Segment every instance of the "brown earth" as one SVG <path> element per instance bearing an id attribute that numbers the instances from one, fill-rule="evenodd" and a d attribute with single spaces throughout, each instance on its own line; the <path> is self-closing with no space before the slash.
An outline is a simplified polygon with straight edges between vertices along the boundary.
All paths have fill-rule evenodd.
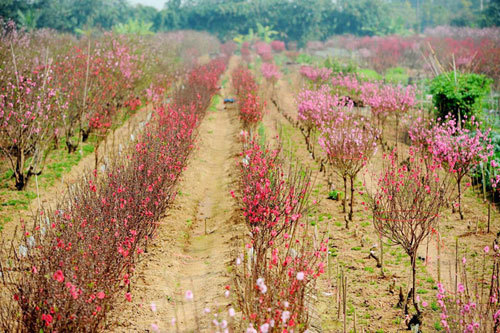
<path id="1" fill-rule="evenodd" d="M 283 112 L 288 114 L 289 118 L 297 119 L 297 110 L 295 100 L 302 84 L 296 72 L 293 72 L 279 81 L 272 94 L 273 104 L 268 88 L 265 94 L 268 98 L 268 111 L 264 119 L 268 138 L 280 133 L 284 148 L 293 151 L 293 156 L 312 169 L 316 175 L 315 192 L 319 204 L 314 214 L 319 230 L 330 237 L 330 246 L 332 253 L 329 262 L 329 272 L 323 276 L 320 287 L 316 312 L 321 319 L 321 325 L 324 332 L 343 332 L 342 317 L 339 313 L 338 282 L 339 271 L 343 270 L 348 278 L 347 323 L 347 331 L 354 329 L 355 316 L 357 332 L 396 332 L 405 330 L 403 311 L 395 307 L 398 301 L 398 290 L 400 286 L 406 291 L 411 282 L 410 278 L 411 268 L 406 254 L 397 246 L 384 246 L 384 262 L 385 278 L 380 278 L 380 271 L 374 259 L 368 257 L 373 244 L 378 244 L 378 237 L 371 223 L 372 219 L 371 212 L 363 209 L 361 202 L 367 200 L 363 195 L 355 194 L 354 217 L 350 229 L 346 229 L 340 201 L 327 200 L 328 192 L 327 177 L 324 172 L 320 172 L 320 166 L 307 150 L 304 138 L 299 129 L 283 116 Z M 451 213 L 451 209 L 446 209 L 440 221 L 440 231 L 443 243 L 441 250 L 441 281 L 452 291 L 455 279 L 455 238 L 459 239 L 459 259 L 466 253 L 470 256 L 473 252 L 481 253 L 484 246 L 491 245 L 496 233 L 500 227 L 500 218 L 493 208 L 489 235 L 485 233 L 487 217 L 487 207 L 473 190 L 469 189 L 463 197 L 465 220 L 461 222 L 457 213 Z M 423 260 L 418 263 L 417 283 L 417 294 L 430 304 L 435 300 L 435 287 L 437 279 L 437 249 L 436 234 L 422 245 L 418 256 L 429 259 L 427 263 Z M 371 179 L 383 169 L 382 151 L 379 150 L 368 166 L 360 173 L 356 186 L 356 191 L 365 191 L 363 184 L 373 189 L 374 183 Z M 428 307 L 425 312 L 423 332 L 435 331 L 434 324 L 438 319 L 438 313 Z M 390 145 L 395 145 L 395 121 L 389 121 L 385 129 L 385 136 Z M 340 191 L 343 186 L 342 180 L 334 176 L 332 181 Z M 321 155 L 320 145 L 315 145 L 314 151 Z M 399 141 L 399 149 L 406 149 L 405 145 Z M 379 247 L 374 250 L 379 254 Z"/>
<path id="2" fill-rule="evenodd" d="M 198 148 L 191 157 L 179 186 L 179 193 L 167 217 L 162 220 L 156 237 L 147 254 L 142 257 L 132 281 L 132 302 L 128 303 L 123 300 L 110 315 L 108 322 L 108 330 L 114 332 L 140 332 L 151 331 L 151 325 L 156 323 L 162 332 L 176 331 L 170 322 L 173 317 L 177 318 L 178 332 L 196 332 L 203 331 L 210 326 L 208 321 L 216 310 L 226 311 L 231 299 L 224 296 L 225 286 L 231 283 L 230 263 L 235 256 L 236 248 L 240 245 L 239 236 L 245 233 L 244 225 L 238 223 L 237 206 L 229 191 L 236 189 L 237 169 L 236 158 L 241 148 L 237 142 L 239 126 L 235 108 L 225 109 L 221 99 L 215 110 L 209 110 L 200 126 L 197 141 Z M 237 62 L 231 60 L 228 71 L 221 80 L 227 82 L 221 91 L 222 98 L 229 94 L 229 84 L 226 80 Z M 189 289 L 194 295 L 194 302 L 185 299 L 185 294 Z M 203 315 L 205 307 L 211 309 L 211 315 Z M 151 307 L 152 303 L 157 307 L 154 313 Z"/>

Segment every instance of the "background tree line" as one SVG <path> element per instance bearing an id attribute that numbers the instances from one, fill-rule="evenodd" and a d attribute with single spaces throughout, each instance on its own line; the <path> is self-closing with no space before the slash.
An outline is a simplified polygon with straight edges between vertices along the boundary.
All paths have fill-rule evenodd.
<path id="1" fill-rule="evenodd" d="M 245 33 L 259 23 L 282 33 L 281 39 L 303 43 L 309 40 L 323 40 L 334 34 L 374 35 L 397 34 L 409 34 L 422 31 L 426 28 L 441 25 L 447 25 L 479 27 L 500 25 L 500 0 L 168 0 L 162 10 L 147 6 L 130 4 L 124 0 L 0 0 L 0 16 L 6 20 L 11 19 L 28 29 L 41 28 L 52 28 L 60 31 L 71 32 L 84 27 L 95 27 L 108 30 L 119 24 L 124 24 L 131 21 L 150 23 L 152 31 L 166 31 L 180 29 L 204 30 L 214 34 L 223 39 L 231 38 L 240 33 Z"/>

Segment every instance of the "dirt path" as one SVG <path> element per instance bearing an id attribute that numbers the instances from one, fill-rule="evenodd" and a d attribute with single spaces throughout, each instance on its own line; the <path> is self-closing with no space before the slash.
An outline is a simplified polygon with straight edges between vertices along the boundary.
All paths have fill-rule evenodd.
<path id="1" fill-rule="evenodd" d="M 191 157 L 179 188 L 179 193 L 166 218 L 162 220 L 157 236 L 152 247 L 139 264 L 132 285 L 132 303 L 121 303 L 110 316 L 109 330 L 115 332 L 143 332 L 151 329 L 152 324 L 158 325 L 161 332 L 174 331 L 171 322 L 172 317 L 176 317 L 180 332 L 199 332 L 197 320 L 201 322 L 201 329 L 208 327 L 208 321 L 212 316 L 202 316 L 204 308 L 225 310 L 229 301 L 224 297 L 224 286 L 230 283 L 232 277 L 228 265 L 234 256 L 234 250 L 238 242 L 238 235 L 245 229 L 235 223 L 236 204 L 230 194 L 231 189 L 235 188 L 234 180 L 237 172 L 235 158 L 240 148 L 236 137 L 239 127 L 236 114 L 224 109 L 222 99 L 215 111 L 209 111 L 199 127 L 198 148 Z M 187 290 L 193 291 L 195 302 L 186 301 L 184 295 Z M 228 82 L 221 92 L 223 97 L 228 91 Z M 156 311 L 152 311 L 152 303 L 156 306 Z"/>

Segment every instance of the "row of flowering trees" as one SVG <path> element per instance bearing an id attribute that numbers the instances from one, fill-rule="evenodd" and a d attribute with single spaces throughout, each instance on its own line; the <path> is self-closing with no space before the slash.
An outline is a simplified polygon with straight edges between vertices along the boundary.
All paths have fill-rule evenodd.
<path id="1" fill-rule="evenodd" d="M 2 258 L 10 258 L 0 264 L 0 270 L 5 293 L 10 299 L 0 311 L 0 323 L 3 331 L 37 332 L 42 331 L 95 331 L 102 327 L 106 315 L 112 307 L 117 295 L 122 295 L 130 301 L 130 278 L 139 254 L 146 250 L 148 241 L 154 236 L 158 221 L 175 197 L 175 186 L 193 148 L 196 128 L 217 89 L 216 82 L 226 66 L 225 60 L 217 59 L 208 64 L 194 68 L 187 76 L 185 86 L 173 91 L 170 103 L 163 103 L 156 106 L 153 120 L 125 155 L 112 161 L 102 173 L 95 171 L 87 173 L 73 186 L 55 210 L 42 210 L 34 217 L 33 226 L 22 225 L 22 241 L 10 247 L 3 247 Z"/>
<path id="2" fill-rule="evenodd" d="M 235 69 L 232 74 L 232 83 L 235 90 L 238 102 L 240 118 L 245 129 L 251 132 L 255 129 L 256 125 L 262 120 L 265 104 L 261 99 L 259 95 L 259 86 L 254 77 L 251 71 L 242 65 L 241 65 Z"/>
<path id="3" fill-rule="evenodd" d="M 332 71 L 326 68 L 317 68 L 310 66 L 303 66 L 300 73 L 312 83 L 313 91 L 325 84 L 331 85 L 332 93 L 341 96 L 345 96 L 352 100 L 356 106 L 365 106 L 369 107 L 373 117 L 376 121 L 379 128 L 382 132 L 388 116 L 393 116 L 396 121 L 396 136 L 398 133 L 398 127 L 400 118 L 408 113 L 416 104 L 416 90 L 415 86 L 398 86 L 376 82 L 365 81 L 359 80 L 356 76 L 339 74 L 332 75 Z"/>
<path id="4" fill-rule="evenodd" d="M 61 140 L 65 140 L 68 151 L 72 152 L 76 150 L 80 141 L 85 141 L 92 131 L 99 137 L 103 137 L 111 126 L 117 112 L 122 105 L 134 99 L 134 88 L 141 75 L 138 65 L 139 58 L 126 39 L 107 34 L 95 39 L 85 37 L 78 41 L 66 36 L 51 35 L 43 32 L 28 34 L 11 27 L 0 32 L 0 77 L 0 151 L 13 171 L 17 190 L 25 189 L 30 176 L 41 172 L 47 151 Z"/>
<path id="5" fill-rule="evenodd" d="M 239 306 L 243 315 L 243 322 L 249 327 L 247 332 L 264 332 L 305 331 L 309 326 L 313 303 L 312 299 L 317 278 L 324 272 L 325 266 L 324 259 L 327 249 L 326 241 L 315 239 L 311 235 L 306 217 L 311 189 L 311 172 L 294 163 L 285 160 L 280 148 L 261 147 L 255 140 L 251 140 L 241 154 L 242 160 L 239 164 L 241 177 L 239 191 L 235 194 L 242 208 L 244 219 L 250 233 L 250 238 L 245 250 L 236 260 L 235 273 L 235 291 Z"/>
<path id="6" fill-rule="evenodd" d="M 425 59 L 432 55 L 448 70 L 453 70 L 453 66 L 460 71 L 482 73 L 494 78 L 498 87 L 500 77 L 499 60 L 500 49 L 498 40 L 499 28 L 472 29 L 468 28 L 438 27 L 426 30 L 426 35 L 418 35 L 405 37 L 401 36 L 377 36 L 371 37 L 337 36 L 325 42 L 324 46 L 345 49 L 355 54 L 367 68 L 372 68 L 382 73 L 391 68 L 402 66 L 418 69 L 431 70 L 431 66 Z"/>
<path id="7" fill-rule="evenodd" d="M 343 209 L 346 213 L 347 182 L 350 181 L 350 208 L 346 224 L 353 219 L 354 194 L 355 190 L 355 180 L 357 175 L 375 153 L 380 132 L 377 128 L 371 126 L 367 120 L 354 114 L 352 101 L 346 98 L 333 95 L 329 86 L 323 85 L 317 90 L 302 90 L 298 97 L 298 118 L 304 129 L 307 146 L 312 147 L 311 134 L 315 131 L 319 132 L 319 143 L 325 153 L 327 161 L 331 165 L 333 172 L 343 179 L 344 187 Z"/>
<path id="8" fill-rule="evenodd" d="M 133 113 L 147 100 L 165 93 L 177 81 L 173 78 L 192 66 L 189 62 L 193 47 L 189 48 L 190 43 L 205 51 L 205 46 L 201 41 L 208 37 L 191 32 L 181 32 L 151 36 L 134 37 L 109 33 L 87 33 L 79 39 L 69 35 L 43 30 L 28 33 L 18 29 L 11 21 L 0 27 L 0 154 L 14 174 L 16 188 L 20 190 L 25 188 L 31 176 L 41 172 L 49 149 L 65 144 L 69 153 L 76 151 L 80 143 L 93 135 L 96 148 L 113 126 L 128 113 Z M 178 56 L 184 58 L 183 66 L 174 65 Z M 212 48 L 219 44 L 214 41 Z"/>
<path id="9" fill-rule="evenodd" d="M 408 298 L 416 311 L 407 326 L 421 325 L 422 313 L 416 293 L 416 261 L 419 247 L 434 229 L 442 211 L 450 201 L 455 200 L 462 220 L 463 214 L 461 201 L 463 180 L 473 168 L 488 161 L 493 153 L 488 129 L 484 130 L 475 119 L 464 119 L 460 121 L 449 117 L 428 122 L 420 118 L 411 120 L 409 135 L 412 145 L 407 153 L 393 149 L 388 155 L 384 154 L 383 169 L 368 188 L 369 206 L 372 210 L 375 228 L 379 235 L 402 247 L 410 258 L 412 270 L 412 282 Z M 334 171 L 344 179 L 344 190 L 349 169 L 353 168 L 355 176 L 373 154 L 377 145 L 377 138 L 385 126 L 385 121 L 390 114 L 396 115 L 396 125 L 400 116 L 408 113 L 415 103 L 415 92 L 413 87 L 398 87 L 358 81 L 354 76 L 333 76 L 331 85 L 312 85 L 313 89 L 304 89 L 298 96 L 298 115 L 306 141 L 310 142 L 311 132 L 319 132 L 319 143 Z M 369 106 L 372 114 L 371 122 L 356 115 L 354 103 Z M 467 328 L 471 323 L 454 316 L 455 324 Z M 405 315 L 411 315 L 409 307 L 405 305 Z M 457 198 L 453 194 L 454 182 L 457 187 Z M 376 123 L 378 128 L 374 130 L 369 123 Z M 494 315 L 495 324 L 499 314 Z M 443 302 L 442 307 L 446 312 L 446 307 Z M 462 308 L 458 313 L 465 313 Z M 491 322 L 485 327 L 491 327 Z M 444 299 L 442 291 L 440 297 Z M 351 188 L 351 201 L 353 193 Z"/>

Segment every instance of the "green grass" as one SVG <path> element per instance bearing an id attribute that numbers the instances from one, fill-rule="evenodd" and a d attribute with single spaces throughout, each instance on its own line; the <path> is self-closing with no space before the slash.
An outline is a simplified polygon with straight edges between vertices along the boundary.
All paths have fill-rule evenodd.
<path id="1" fill-rule="evenodd" d="M 396 68 L 390 68 L 386 71 L 385 78 L 386 82 L 396 84 L 400 84 L 407 85 L 408 83 L 409 78 L 408 71 L 406 68 L 398 67 L 394 67 Z"/>
<path id="2" fill-rule="evenodd" d="M 266 138 L 265 127 L 263 123 L 261 122 L 259 125 L 258 129 L 259 141 L 259 145 L 262 147 L 264 147 L 266 143 Z"/>
<path id="3" fill-rule="evenodd" d="M 358 69 L 357 72 L 358 75 L 362 78 L 366 80 L 371 80 L 369 81 L 376 80 L 381 80 L 382 78 L 382 76 L 372 69 Z"/>
<path id="4" fill-rule="evenodd" d="M 214 95 L 212 98 L 211 103 L 208 109 L 209 111 L 216 112 L 217 110 L 217 106 L 219 103 L 221 96 L 219 95 Z"/>
<path id="5" fill-rule="evenodd" d="M 47 164 L 43 172 L 39 177 L 40 187 L 45 188 L 54 185 L 55 181 L 61 179 L 63 174 L 70 172 L 73 166 L 75 166 L 85 157 L 94 152 L 94 145 L 90 143 L 86 143 L 81 145 L 80 149 L 70 155 L 64 147 L 52 152 L 49 155 L 49 160 L 54 161 L 48 164 Z"/>
<path id="6" fill-rule="evenodd" d="M 374 273 L 375 272 L 373 267 L 372 267 L 366 266 L 368 267 L 364 267 L 364 270 L 370 273 Z"/>

